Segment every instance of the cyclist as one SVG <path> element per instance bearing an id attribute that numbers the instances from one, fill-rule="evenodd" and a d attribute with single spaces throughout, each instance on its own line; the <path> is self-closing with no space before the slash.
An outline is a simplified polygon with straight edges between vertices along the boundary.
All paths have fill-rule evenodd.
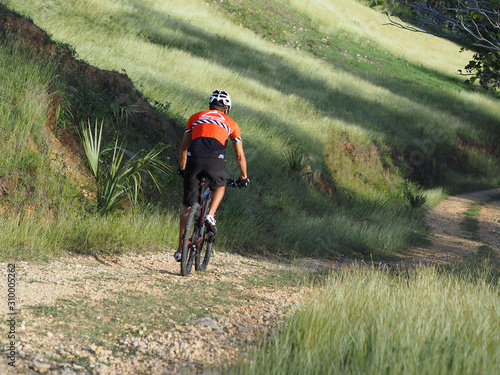
<path id="1" fill-rule="evenodd" d="M 177 173 L 184 178 L 183 210 L 180 217 L 179 246 L 174 256 L 177 261 L 181 261 L 182 254 L 181 247 L 187 216 L 192 205 L 197 201 L 199 181 L 198 176 L 207 177 L 211 180 L 210 187 L 212 191 L 212 202 L 205 222 L 209 230 L 216 231 L 215 213 L 224 195 L 227 175 L 225 155 L 228 138 L 232 141 L 240 176 L 238 183 L 240 187 L 247 187 L 250 183 L 247 174 L 247 166 L 242 144 L 240 129 L 238 125 L 228 114 L 231 108 L 231 98 L 225 90 L 214 90 L 209 99 L 209 110 L 199 112 L 191 116 L 188 122 L 180 148 L 179 157 L 179 168 Z"/>

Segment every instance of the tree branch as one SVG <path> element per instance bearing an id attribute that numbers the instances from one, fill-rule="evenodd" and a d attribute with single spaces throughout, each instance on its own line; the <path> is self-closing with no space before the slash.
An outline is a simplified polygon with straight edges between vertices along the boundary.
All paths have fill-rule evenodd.
<path id="1" fill-rule="evenodd" d="M 410 9 L 414 15 L 411 19 L 406 19 L 400 18 L 402 22 L 412 24 L 417 26 L 404 25 L 392 19 L 389 14 L 388 17 L 390 23 L 385 25 L 391 25 L 415 32 L 422 32 L 441 37 L 451 39 L 472 39 L 472 45 L 494 51 L 500 52 L 500 4 L 494 4 L 490 1 L 466 0 L 431 0 L 427 1 L 419 0 L 415 1 L 401 0 L 397 0 L 403 5 Z"/>

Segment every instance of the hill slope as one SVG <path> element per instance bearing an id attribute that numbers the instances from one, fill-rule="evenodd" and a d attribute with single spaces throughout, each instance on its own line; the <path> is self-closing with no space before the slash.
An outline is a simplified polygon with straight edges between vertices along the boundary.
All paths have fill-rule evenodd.
<path id="1" fill-rule="evenodd" d="M 458 54 L 458 47 L 443 41 L 382 26 L 384 16 L 353 1 L 309 1 L 306 6 L 300 2 L 227 1 L 223 3 L 194 1 L 169 2 L 121 0 L 67 4 L 62 1 L 44 2 L 10 0 L 9 6 L 31 17 L 58 41 L 74 46 L 78 57 L 101 68 L 125 72 L 139 89 L 169 117 L 179 133 L 191 112 L 205 108 L 207 96 L 214 87 L 225 87 L 236 102 L 232 114 L 243 127 L 244 143 L 253 184 L 247 192 L 228 195 L 219 215 L 223 234 L 219 246 L 244 251 L 270 251 L 289 254 L 324 254 L 340 252 L 354 256 L 386 256 L 405 248 L 424 230 L 421 210 L 410 208 L 406 197 L 419 195 L 421 187 L 430 188 L 443 187 L 450 191 L 498 184 L 498 144 L 500 115 L 495 98 L 463 85 L 453 72 L 465 64 L 467 56 Z M 100 251 L 123 248 L 119 235 L 112 245 L 97 242 L 92 245 Z M 153 133 L 152 140 L 177 143 L 171 134 Z M 179 183 L 172 180 L 168 188 L 172 197 L 178 195 Z M 426 192 L 430 204 L 441 196 L 440 190 Z M 170 247 L 176 242 L 174 225 L 169 234 Z M 89 112 L 89 117 L 101 117 L 103 113 Z M 235 168 L 230 159 L 230 169 L 234 174 Z M 161 240 L 150 245 L 160 247 Z"/>

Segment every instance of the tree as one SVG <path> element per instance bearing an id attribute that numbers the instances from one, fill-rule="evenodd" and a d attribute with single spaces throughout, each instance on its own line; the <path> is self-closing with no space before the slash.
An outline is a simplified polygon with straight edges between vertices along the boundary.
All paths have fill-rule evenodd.
<path id="1" fill-rule="evenodd" d="M 465 68 L 467 73 L 460 72 L 461 74 L 470 75 L 470 82 L 478 81 L 484 87 L 495 89 L 500 89 L 500 0 L 396 0 L 408 11 L 406 16 L 400 15 L 401 20 L 408 24 L 403 24 L 395 21 L 389 16 L 390 24 L 415 32 L 422 32 L 449 39 L 461 40 L 465 48 L 475 51 L 473 58 Z"/>

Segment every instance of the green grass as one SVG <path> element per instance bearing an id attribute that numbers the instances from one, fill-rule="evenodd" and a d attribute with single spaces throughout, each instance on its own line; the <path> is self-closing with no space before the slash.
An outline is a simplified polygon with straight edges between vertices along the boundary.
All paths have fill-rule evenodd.
<path id="1" fill-rule="evenodd" d="M 496 97 L 464 85 L 455 74 L 470 58 L 451 43 L 385 26 L 385 16 L 355 1 L 343 0 L 336 2 L 313 0 L 306 5 L 298 1 L 248 1 L 202 2 L 197 0 L 168 2 L 124 0 L 76 2 L 71 4 L 58 0 L 46 2 L 11 0 L 9 6 L 31 17 L 58 41 L 73 46 L 79 58 L 104 69 L 126 72 L 138 88 L 170 118 L 180 134 L 189 115 L 206 107 L 206 98 L 213 89 L 222 87 L 230 92 L 234 103 L 232 115 L 241 126 L 252 186 L 244 191 L 228 191 L 218 214 L 221 231 L 217 246 L 228 250 L 268 252 L 291 255 L 327 255 L 330 250 L 361 258 L 386 257 L 406 248 L 424 231 L 422 213 L 430 204 L 418 210 L 411 210 L 404 194 L 407 180 L 432 191 L 434 197 L 447 193 L 498 185 L 500 165 L 490 151 L 500 135 L 496 125 L 500 119 Z M 89 93 L 78 103 L 82 113 L 113 114 L 112 108 L 103 108 L 102 93 L 90 87 Z M 156 201 L 163 209 L 176 213 L 179 203 L 171 204 L 180 194 L 180 181 L 170 181 L 168 202 Z M 177 144 L 177 140 L 155 131 L 150 141 Z M 299 166 L 284 162 L 284 155 L 295 153 L 301 157 Z M 145 133 L 131 133 L 131 138 L 139 142 Z M 237 174 L 231 155 L 229 163 L 230 174 Z M 115 245 L 99 244 L 98 248 L 106 252 Z M 166 245 L 175 246 L 174 234 Z"/>
<path id="2" fill-rule="evenodd" d="M 451 43 L 385 26 L 385 16 L 353 0 L 267 1 L 160 1 L 112 0 L 108 1 L 10 0 L 3 3 L 27 15 L 59 41 L 73 46 L 78 57 L 100 68 L 124 72 L 181 133 L 190 113 L 206 108 L 207 97 L 214 88 L 228 89 L 235 103 L 231 114 L 241 126 L 252 186 L 248 189 L 229 189 L 218 215 L 219 232 L 215 250 L 327 257 L 332 251 L 356 258 L 386 259 L 415 243 L 426 231 L 423 224 L 425 212 L 450 193 L 499 185 L 498 147 L 500 114 L 497 97 L 463 84 L 455 73 L 471 58 Z M 303 306 L 261 348 L 233 371 L 237 373 L 281 373 L 496 374 L 500 345 L 498 294 L 498 257 L 492 248 L 481 246 L 476 255 L 450 270 L 424 268 L 392 274 L 364 266 L 331 274 Z M 51 137 L 75 125 L 64 108 L 55 134 L 45 127 L 56 106 L 55 96 L 77 111 L 78 120 L 105 121 L 108 146 L 123 133 L 135 148 L 162 142 L 177 145 L 178 140 L 159 132 L 117 124 L 121 108 L 112 107 L 104 89 L 97 85 L 79 85 L 81 92 L 72 95 L 72 81 L 52 62 L 5 43 L 0 46 L 0 99 L 0 109 L 1 151 L 0 181 L 9 191 L 0 197 L 0 225 L 1 259 L 37 259 L 71 253 L 88 254 L 157 251 L 176 246 L 181 181 L 166 178 L 163 198 L 147 195 L 143 206 L 102 216 L 95 212 L 95 202 L 84 197 L 84 189 L 95 193 L 95 186 L 75 178 L 53 152 Z M 55 305 L 32 308 L 39 318 L 53 318 L 52 327 L 119 352 L 114 339 L 183 324 L 208 314 L 199 300 L 185 300 L 186 286 L 155 296 L 126 291 L 100 302 L 58 300 Z M 259 299 L 245 292 L 227 297 L 228 284 L 219 283 L 216 291 L 205 297 L 213 304 L 260 303 Z M 252 281 L 276 289 L 296 282 L 299 276 L 265 270 Z M 411 209 L 405 194 L 409 189 L 428 198 L 422 207 Z M 194 278 L 189 291 L 204 292 L 206 282 Z M 95 319 L 106 314 L 121 316 L 125 320 Z M 228 160 L 230 175 L 238 173 L 232 159 Z M 160 309 L 171 304 L 171 296 L 179 311 Z M 175 146 L 169 154 L 175 166 Z"/>
<path id="3" fill-rule="evenodd" d="M 260 348 L 229 372 L 243 374 L 361 374 L 366 373 L 383 374 L 496 374 L 499 366 L 500 332 L 498 322 L 500 317 L 498 277 L 491 279 L 489 267 L 484 267 L 484 263 L 469 263 L 458 272 L 441 272 L 434 268 L 419 268 L 394 274 L 369 267 L 356 267 L 331 274 L 322 287 L 317 288 L 307 303 L 292 316 L 280 330 L 262 344 Z"/>
<path id="4" fill-rule="evenodd" d="M 60 107 L 68 104 L 69 100 L 67 78 L 57 63 L 13 44 L 0 44 L 0 76 L 9 78 L 0 84 L 0 131 L 5 135 L 0 141 L 0 150 L 4 156 L 0 165 L 0 181 L 2 188 L 0 199 L 1 216 L 0 221 L 0 236 L 2 243 L 1 259 L 42 259 L 67 253 L 120 253 L 126 251 L 164 250 L 167 243 L 174 243 L 177 235 L 174 214 L 161 209 L 144 207 L 126 212 L 122 211 L 108 217 L 102 217 L 95 212 L 95 204 L 83 195 L 93 190 L 93 186 L 70 170 L 63 155 L 66 151 L 56 148 L 55 135 L 64 131 L 67 123 L 52 132 L 47 125 L 51 123 L 54 112 L 64 114 Z M 162 187 L 169 189 L 168 181 Z M 85 168 L 83 162 L 80 167 Z"/>
<path id="5" fill-rule="evenodd" d="M 27 53 L 27 60 L 24 59 L 21 50 L 0 44 L 0 52 L 2 56 L 0 63 L 0 70 L 2 77 L 10 77 L 0 85 L 0 94 L 2 99 L 0 103 L 0 132 L 4 135 L 0 144 L 0 152 L 4 155 L 0 167 L 0 178 L 7 189 L 15 205 L 38 204 L 45 206 L 50 205 L 50 200 L 61 194 L 62 198 L 67 197 L 70 193 L 65 182 L 64 167 L 51 162 L 58 156 L 51 153 L 51 133 L 46 127 L 47 119 L 53 96 L 57 94 L 55 65 L 46 60 L 40 60 L 36 57 Z M 52 181 L 46 186 L 50 187 L 50 191 L 43 191 L 42 182 L 47 179 Z M 48 195 L 49 199 L 44 199 L 44 195 Z"/>
<path id="6" fill-rule="evenodd" d="M 65 207 L 53 215 L 36 214 L 32 217 L 20 214 L 6 218 L 0 218 L 2 249 L 1 258 L 6 260 L 11 259 L 27 259 L 31 260 L 42 259 L 68 254 L 118 254 L 130 251 L 134 252 L 164 251 L 167 243 L 175 243 L 178 233 L 175 229 L 177 224 L 177 215 L 156 210 L 134 210 L 127 212 L 120 212 L 106 216 L 98 214 L 80 212 L 73 207 Z"/>

